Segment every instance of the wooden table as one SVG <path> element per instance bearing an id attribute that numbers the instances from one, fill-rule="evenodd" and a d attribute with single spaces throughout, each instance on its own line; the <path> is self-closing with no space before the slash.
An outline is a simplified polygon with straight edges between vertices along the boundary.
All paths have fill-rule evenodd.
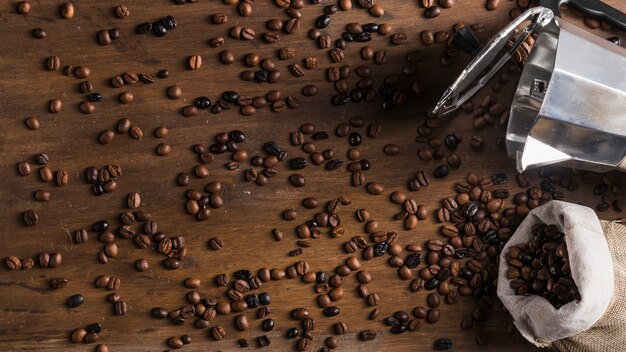
<path id="1" fill-rule="evenodd" d="M 382 257 L 361 264 L 375 276 L 369 290 L 381 294 L 380 317 L 375 321 L 366 320 L 371 308 L 357 294 L 354 274 L 345 279 L 340 316 L 325 319 L 316 303 L 312 286 L 295 279 L 267 282 L 259 289 L 272 295 L 271 311 L 278 328 L 263 333 L 252 309 L 245 312 L 252 322 L 251 331 L 237 332 L 233 324 L 235 314 L 217 317 L 210 325 L 222 324 L 228 333 L 224 341 L 214 341 L 206 330 L 195 330 L 191 321 L 179 326 L 151 318 L 150 309 L 159 306 L 171 311 L 185 304 L 185 277 L 201 278 L 200 294 L 225 299 L 225 289 L 216 286 L 214 276 L 242 269 L 285 268 L 299 260 L 307 260 L 312 270 L 329 273 L 349 256 L 341 248 L 344 241 L 365 231 L 352 215 L 359 208 L 368 208 L 385 230 L 399 231 L 399 244 L 420 243 L 439 236 L 434 214 L 442 198 L 455 194 L 451 186 L 472 171 L 484 176 L 503 171 L 514 180 L 515 166 L 495 144 L 505 131 L 500 125 L 473 132 L 470 116 L 462 115 L 448 121 L 433 135 L 441 137 L 455 130 L 465 138 L 457 153 L 463 158 L 463 167 L 419 192 L 409 192 L 405 184 L 418 169 L 431 173 L 438 163 L 417 160 L 416 128 L 429 108 L 469 59 L 460 53 L 449 68 L 439 64 L 443 46 L 422 47 L 419 31 L 450 29 L 455 22 L 485 23 L 484 40 L 507 23 L 514 1 L 502 1 L 497 11 L 486 12 L 483 1 L 463 1 L 434 19 L 425 19 L 417 2 L 380 1 L 386 11 L 382 19 L 374 19 L 360 8 L 334 15 L 328 32 L 336 39 L 347 22 L 390 22 L 395 30 L 409 33 L 406 45 L 389 45 L 389 39 L 377 36 L 369 43 L 375 50 L 386 49 L 390 58 L 384 66 L 371 64 L 376 88 L 387 74 L 401 75 L 406 53 L 418 49 L 424 53 L 415 77 L 426 87 L 421 97 L 410 96 L 406 105 L 383 113 L 378 102 L 332 106 L 329 101 L 335 91 L 324 75 L 331 59 L 306 36 L 316 17 L 322 14 L 323 5 L 305 5 L 301 29 L 294 35 L 282 35 L 278 44 L 265 44 L 260 37 L 268 18 L 288 19 L 286 13 L 269 1 L 256 1 L 252 17 L 238 17 L 236 8 L 214 0 L 175 6 L 171 0 L 129 2 L 130 17 L 118 20 L 113 12 L 117 2 L 86 0 L 77 3 L 74 19 L 62 19 L 59 14 L 60 1 L 33 1 L 30 15 L 17 14 L 14 0 L 0 5 L 3 29 L 0 33 L 0 107 L 3 124 L 0 146 L 0 197 L 3 202 L 0 256 L 35 257 L 42 252 L 62 252 L 64 264 L 57 269 L 8 270 L 3 264 L 0 270 L 0 351 L 94 350 L 94 345 L 70 343 L 71 330 L 97 321 L 104 327 L 99 339 L 113 351 L 165 351 L 167 337 L 190 334 L 194 342 L 183 350 L 238 350 L 235 340 L 266 335 L 271 337 L 271 350 L 293 350 L 294 341 L 283 338 L 288 328 L 301 325 L 288 316 L 295 307 L 308 307 L 317 322 L 311 350 L 318 350 L 327 336 L 334 335 L 333 324 L 344 320 L 350 332 L 338 337 L 341 351 L 399 351 L 430 350 L 436 338 L 452 338 L 457 351 L 527 351 L 531 347 L 507 332 L 508 321 L 496 302 L 486 321 L 467 331 L 460 330 L 460 320 L 477 306 L 470 297 L 453 306 L 441 304 L 442 318 L 436 325 L 424 324 L 419 331 L 392 336 L 382 320 L 397 311 L 425 304 L 426 292 L 412 293 Z M 303 171 L 308 185 L 295 189 L 286 179 L 292 173 L 284 162 L 277 167 L 279 174 L 264 188 L 242 181 L 242 170 L 228 171 L 223 166 L 228 156 L 217 156 L 207 179 L 192 178 L 190 186 L 201 190 L 208 180 L 218 180 L 227 185 L 224 207 L 213 211 L 208 222 L 196 221 L 184 211 L 184 188 L 175 185 L 178 172 L 190 172 L 199 161 L 189 146 L 198 143 L 208 145 L 218 132 L 240 129 L 249 136 L 244 145 L 250 155 L 262 153 L 262 144 L 273 139 L 292 156 L 305 154 L 289 144 L 289 133 L 307 121 L 332 134 L 328 140 L 318 142 L 318 148 L 334 148 L 346 162 L 347 142 L 334 136 L 335 126 L 357 115 L 384 128 L 380 139 L 365 138 L 361 149 L 372 165 L 366 180 L 382 182 L 385 194 L 377 197 L 350 185 L 350 173 L 344 169 L 331 172 L 312 165 Z M 118 239 L 119 254 L 104 266 L 97 258 L 103 245 L 92 230 L 87 244 L 72 244 L 71 233 L 105 218 L 118 227 L 118 214 L 126 210 L 126 195 L 137 190 L 142 196 L 141 210 L 148 212 L 168 236 L 184 235 L 189 252 L 181 269 L 170 271 L 161 266 L 162 256 L 148 249 L 140 250 L 130 240 Z M 203 111 L 196 117 L 184 118 L 179 110 L 203 94 L 215 100 L 222 91 L 232 89 L 242 94 L 261 95 L 273 88 L 300 98 L 301 107 L 276 114 L 265 108 L 246 118 L 234 110 L 215 115 Z M 304 197 L 315 196 L 324 203 L 343 194 L 353 203 L 341 210 L 347 234 L 335 239 L 324 235 L 298 257 L 287 256 L 297 246 L 294 228 L 320 210 L 306 210 L 299 204 Z M 91 69 L 90 81 L 105 98 L 91 115 L 82 114 L 77 106 L 84 97 L 77 89 L 80 79 L 44 69 L 46 57 L 59 55 L 62 65 L 85 65 Z M 238 79 L 243 55 L 253 51 L 275 60 L 283 77 L 274 85 L 245 82 Z M 401 209 L 387 198 L 393 190 L 404 191 L 431 210 L 431 216 L 410 232 L 391 217 Z M 52 170 L 66 169 L 70 175 L 69 184 L 63 187 L 41 182 L 36 171 L 28 177 L 19 177 L 15 164 L 39 153 L 48 153 Z M 124 169 L 116 191 L 96 198 L 83 177 L 87 166 L 101 167 L 110 163 L 117 163 Z M 105 289 L 94 288 L 97 275 L 115 275 L 122 279 L 118 292 L 130 308 L 126 316 L 114 316 Z M 108 83 L 112 77 L 127 71 L 154 73 L 167 68 L 171 76 L 150 85 L 139 83 L 116 90 Z M 98 144 L 100 131 L 113 128 L 121 117 L 128 117 L 146 133 L 142 141 L 118 134 L 110 145 Z M 134 29 L 141 22 L 157 20 L 168 15 L 175 16 L 179 26 L 164 37 L 135 34 Z M 321 65 L 298 79 L 290 75 L 286 66 L 309 56 L 318 56 Z M 234 52 L 238 61 L 228 67 L 218 62 L 219 49 L 208 47 L 208 39 L 221 35 L 227 39 L 224 47 Z M 162 124 L 171 131 L 164 140 L 173 147 L 168 156 L 156 156 L 153 130 Z M 251 43 L 228 38 L 228 29 L 237 23 L 254 28 L 258 36 Z M 565 192 L 567 199 L 594 207 L 600 200 L 590 192 L 593 185 L 583 185 L 576 193 Z M 119 27 L 122 37 L 109 46 L 100 46 L 95 38 L 98 30 Z M 363 65 L 358 53 L 362 44 L 350 43 L 344 64 Z M 35 209 L 41 218 L 36 226 L 26 227 L 21 220 L 23 210 Z M 487 139 L 484 152 L 472 152 L 467 142 L 473 133 Z M 286 62 L 277 59 L 276 50 L 284 46 L 296 47 L 296 59 Z M 82 293 L 87 301 L 77 309 L 66 308 L 65 300 L 74 293 Z M 379 338 L 369 342 L 358 342 L 357 333 L 364 329 L 376 329 Z M 166 87 L 176 84 L 184 90 L 182 100 L 167 100 Z M 227 25 L 212 25 L 208 17 L 215 12 L 226 12 L 230 18 Z M 500 101 L 509 101 L 516 82 L 514 78 L 496 95 Z M 40 189 L 52 191 L 51 202 L 36 203 L 32 193 Z M 205 60 L 200 70 L 188 70 L 187 59 L 197 53 Z M 67 277 L 70 286 L 59 290 L 49 289 L 50 278 Z M 115 97 L 125 89 L 135 94 L 133 104 L 121 105 Z M 383 156 L 382 147 L 389 142 L 400 145 L 399 156 Z M 24 118 L 38 115 L 42 126 L 34 132 L 25 127 Z M 143 274 L 134 269 L 134 260 L 146 257 L 152 268 Z M 315 83 L 320 91 L 315 97 L 301 97 L 300 88 Z M 48 100 L 59 98 L 64 108 L 58 115 L 48 112 Z M 207 240 L 215 235 L 224 241 L 223 250 L 209 250 Z M 281 219 L 281 212 L 296 208 L 299 217 L 291 223 Z M 488 332 L 490 344 L 480 347 L 474 342 L 476 333 Z M 30 32 L 40 26 L 47 31 L 47 39 L 34 39 Z M 284 230 L 285 238 L 279 242 L 270 235 L 273 228 Z M 603 219 L 624 216 L 610 211 L 602 214 Z M 626 11 L 623 1 L 605 1 Z M 566 11 L 565 16 L 581 24 L 580 17 Z M 412 80 L 402 76 L 401 87 L 409 87 Z M 595 30 L 604 37 L 620 34 Z M 358 81 L 353 73 L 349 80 L 351 87 Z"/>

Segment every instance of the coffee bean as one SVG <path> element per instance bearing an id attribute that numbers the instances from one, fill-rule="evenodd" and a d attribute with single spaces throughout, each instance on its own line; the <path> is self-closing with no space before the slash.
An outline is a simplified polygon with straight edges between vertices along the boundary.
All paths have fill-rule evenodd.
<path id="1" fill-rule="evenodd" d="M 363 341 L 370 341 L 375 339 L 377 334 L 374 330 L 364 330 L 359 333 L 359 338 Z"/>
<path id="2" fill-rule="evenodd" d="M 383 8 L 378 4 L 374 4 L 373 6 L 369 7 L 369 13 L 374 17 L 382 17 L 384 14 L 385 13 Z"/>
<path id="3" fill-rule="evenodd" d="M 399 148 L 397 145 L 393 144 L 386 144 L 383 148 L 383 153 L 388 156 L 394 156 L 398 154 L 399 154 Z"/>
<path id="4" fill-rule="evenodd" d="M 306 183 L 305 177 L 299 174 L 293 174 L 289 176 L 289 178 L 290 182 L 296 187 L 303 187 Z"/>
<path id="5" fill-rule="evenodd" d="M 35 210 L 31 209 L 26 211 L 23 214 L 23 220 L 26 226 L 33 226 L 37 224 L 39 218 Z"/>
<path id="6" fill-rule="evenodd" d="M 74 343 L 80 343 L 84 341 L 87 334 L 86 330 L 83 328 L 78 328 L 74 330 L 73 331 L 71 335 L 71 341 Z"/>
<path id="7" fill-rule="evenodd" d="M 316 95 L 318 91 L 318 90 L 317 86 L 313 85 L 307 85 L 302 88 L 302 95 L 307 97 Z"/>
<path id="8" fill-rule="evenodd" d="M 59 267 L 62 263 L 62 257 L 61 253 L 57 252 L 56 252 L 49 254 L 49 261 L 48 266 L 51 268 L 55 268 Z"/>
<path id="9" fill-rule="evenodd" d="M 453 344 L 452 345 L 452 340 L 448 339 L 440 339 L 436 341 L 435 340 L 434 347 L 437 350 L 448 350 L 452 348 Z"/>
<path id="10" fill-rule="evenodd" d="M 488 11 L 492 11 L 496 10 L 499 4 L 499 0 L 487 0 L 486 4 L 486 8 Z"/>
<path id="11" fill-rule="evenodd" d="M 218 37 L 210 39 L 209 44 L 211 47 L 215 48 L 219 47 L 223 45 L 225 41 L 224 38 L 220 37 Z"/>
<path id="12" fill-rule="evenodd" d="M 10 256 L 5 259 L 5 265 L 11 270 L 17 270 L 21 269 L 22 266 L 21 261 L 16 257 L 14 256 Z"/>
<path id="13" fill-rule="evenodd" d="M 85 300 L 83 296 L 79 294 L 75 294 L 77 295 L 70 296 L 67 300 L 67 306 L 70 308 L 75 308 L 83 304 Z"/>
<path id="14" fill-rule="evenodd" d="M 343 61 L 344 57 L 344 53 L 342 49 L 338 48 L 334 48 L 329 51 L 329 55 L 332 61 L 335 62 L 339 62 Z"/>
<path id="15" fill-rule="evenodd" d="M 33 29 L 31 33 L 32 33 L 33 37 L 37 39 L 42 39 L 46 38 L 47 35 L 44 29 L 40 28 L 36 28 L 34 29 Z"/>
<path id="16" fill-rule="evenodd" d="M 60 68 L 60 60 L 58 56 L 51 56 L 47 58 L 46 63 L 46 68 L 49 70 L 56 70 Z"/>
<path id="17" fill-rule="evenodd" d="M 380 65 L 386 62 L 387 58 L 387 54 L 385 50 L 379 50 L 374 53 L 374 61 L 375 63 Z"/>
<path id="18" fill-rule="evenodd" d="M 298 19 L 292 18 L 285 23 L 284 28 L 285 32 L 289 34 L 293 34 L 293 33 L 297 32 L 298 29 L 300 25 L 300 21 Z"/>
<path id="19" fill-rule="evenodd" d="M 49 102 L 49 111 L 52 113 L 58 113 L 61 111 L 62 107 L 62 101 L 59 99 L 54 99 Z"/>
<path id="20" fill-rule="evenodd" d="M 383 193 L 384 191 L 384 189 L 383 185 L 377 182 L 371 182 L 367 184 L 366 188 L 368 192 L 369 193 L 373 195 L 379 195 Z"/>
<path id="21" fill-rule="evenodd" d="M 268 332 L 273 330 L 275 325 L 275 323 L 273 319 L 265 319 L 262 323 L 261 327 L 263 331 L 264 331 Z"/>
<path id="22" fill-rule="evenodd" d="M 18 13 L 23 14 L 27 14 L 30 12 L 31 8 L 31 6 L 29 2 L 27 1 L 20 1 L 17 6 L 17 9 Z"/>
<path id="23" fill-rule="evenodd" d="M 122 92 L 118 97 L 118 101 L 123 104 L 131 104 L 134 99 L 134 95 L 130 92 Z"/>
<path id="24" fill-rule="evenodd" d="M 447 176 L 449 172 L 449 167 L 446 165 L 439 165 L 435 170 L 433 174 L 436 178 L 443 178 Z"/>
<path id="25" fill-rule="evenodd" d="M 68 2 L 61 5 L 61 11 L 60 9 L 61 15 L 62 17 L 66 19 L 71 19 L 74 15 L 75 12 L 73 4 L 69 2 Z"/>
<path id="26" fill-rule="evenodd" d="M 396 32 L 398 33 L 394 33 L 391 37 L 391 40 L 392 44 L 398 45 L 406 43 L 408 39 L 406 32 Z"/>
<path id="27" fill-rule="evenodd" d="M 426 9 L 424 13 L 424 16 L 427 18 L 434 18 L 439 16 L 441 12 L 440 8 L 439 7 L 435 5 L 436 6 L 431 6 Z"/>
<path id="28" fill-rule="evenodd" d="M 443 43 L 448 41 L 450 37 L 450 35 L 449 31 L 443 30 L 445 31 L 438 31 L 434 33 L 434 39 L 436 43 Z"/>
<path id="29" fill-rule="evenodd" d="M 195 70 L 199 69 L 202 65 L 202 57 L 199 55 L 193 55 L 189 58 L 188 63 L 189 67 L 191 70 Z"/>
<path id="30" fill-rule="evenodd" d="M 440 311 L 436 308 L 429 309 L 426 317 L 426 321 L 431 324 L 432 324 L 436 323 L 439 319 L 440 315 Z"/>

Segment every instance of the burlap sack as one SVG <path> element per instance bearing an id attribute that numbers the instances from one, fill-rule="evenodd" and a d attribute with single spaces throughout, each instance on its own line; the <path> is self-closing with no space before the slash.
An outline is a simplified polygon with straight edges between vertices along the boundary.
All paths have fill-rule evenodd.
<path id="1" fill-rule="evenodd" d="M 578 205 L 559 201 L 553 201 L 543 206 L 533 209 L 505 246 L 501 254 L 497 292 L 500 299 L 512 316 L 515 324 L 522 335 L 533 344 L 540 347 L 552 346 L 562 351 L 624 351 L 626 347 L 626 253 L 626 226 L 599 220 L 592 209 Z M 564 233 L 569 255 L 572 276 L 578 287 L 581 297 L 581 301 L 573 301 L 556 310 L 545 298 L 535 295 L 519 296 L 510 288 L 506 273 L 508 266 L 505 256 L 510 246 L 528 242 L 532 236 L 530 227 L 539 222 L 557 225 Z"/>

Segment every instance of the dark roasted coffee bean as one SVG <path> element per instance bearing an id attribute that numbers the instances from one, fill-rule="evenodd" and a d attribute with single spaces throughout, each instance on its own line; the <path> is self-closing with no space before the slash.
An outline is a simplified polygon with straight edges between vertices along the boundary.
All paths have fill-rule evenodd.
<path id="1" fill-rule="evenodd" d="M 353 42 L 355 40 L 354 35 L 348 32 L 342 32 L 341 36 L 344 41 L 347 42 Z"/>
<path id="2" fill-rule="evenodd" d="M 361 135 L 357 132 L 353 132 L 349 134 L 348 140 L 349 144 L 354 147 L 354 146 L 358 146 L 362 143 L 362 139 Z"/>
<path id="3" fill-rule="evenodd" d="M 461 211 L 465 216 L 470 217 L 474 216 L 477 212 L 479 209 L 479 202 L 477 201 L 472 201 L 466 203 L 462 206 Z"/>
<path id="4" fill-rule="evenodd" d="M 236 103 L 239 97 L 239 95 L 237 92 L 231 91 L 226 91 L 221 94 L 223 100 L 232 103 Z"/>
<path id="5" fill-rule="evenodd" d="M 282 151 L 280 147 L 274 142 L 266 142 L 263 147 L 264 149 L 268 154 L 278 156 Z"/>
<path id="6" fill-rule="evenodd" d="M 259 295 L 259 301 L 261 305 L 269 305 L 271 302 L 271 298 L 269 294 L 267 293 L 262 293 L 260 294 Z"/>
<path id="7" fill-rule="evenodd" d="M 399 324 L 391 328 L 390 331 L 393 334 L 399 334 L 403 333 L 407 331 L 407 325 L 403 324 Z"/>
<path id="8" fill-rule="evenodd" d="M 322 29 L 327 27 L 330 25 L 331 21 L 331 17 L 328 15 L 322 15 L 316 19 L 315 24 L 316 28 Z"/>
<path id="9" fill-rule="evenodd" d="M 379 28 L 379 25 L 375 23 L 367 23 L 362 26 L 363 31 L 366 32 L 373 33 L 378 32 Z"/>
<path id="10" fill-rule="evenodd" d="M 372 38 L 371 33 L 365 31 L 354 35 L 354 40 L 357 42 L 367 42 L 371 40 Z"/>
<path id="11" fill-rule="evenodd" d="M 448 175 L 449 171 L 449 167 L 446 165 L 442 165 L 438 167 L 437 167 L 434 172 L 433 175 L 437 178 L 444 178 Z"/>
<path id="12" fill-rule="evenodd" d="M 333 95 L 332 102 L 335 105 L 341 106 L 339 105 L 344 105 L 350 102 L 350 96 L 346 94 L 338 94 L 334 96 Z"/>
<path id="13" fill-rule="evenodd" d="M 42 39 L 46 38 L 47 35 L 44 29 L 40 28 L 36 28 L 32 30 L 32 33 L 33 37 L 38 39 Z"/>
<path id="14" fill-rule="evenodd" d="M 298 329 L 294 327 L 287 330 L 286 336 L 288 339 L 292 339 L 297 337 L 299 335 L 299 331 Z"/>
<path id="15" fill-rule="evenodd" d="M 264 336 L 259 336 L 257 339 L 257 343 L 259 347 L 264 348 L 269 346 L 271 342 L 270 341 L 269 337 L 266 335 L 262 335 Z"/>
<path id="16" fill-rule="evenodd" d="M 452 340 L 448 339 L 440 339 L 436 341 L 435 340 L 434 347 L 437 350 L 448 350 L 452 348 L 453 346 Z"/>
<path id="17" fill-rule="evenodd" d="M 458 145 L 459 142 L 457 136 L 453 134 L 450 134 L 445 137 L 444 141 L 447 147 L 451 149 L 456 149 Z"/>
<path id="18" fill-rule="evenodd" d="M 162 22 L 164 26 L 167 30 L 171 30 L 175 28 L 177 25 L 177 23 L 174 17 L 172 16 L 166 16 L 162 21 Z"/>
<path id="19" fill-rule="evenodd" d="M 465 279 L 471 279 L 473 275 L 472 271 L 466 267 L 462 267 L 459 272 L 459 276 Z"/>
<path id="20" fill-rule="evenodd" d="M 267 82 L 269 79 L 270 74 L 268 71 L 264 70 L 260 70 L 255 73 L 254 77 L 257 82 Z"/>
<path id="21" fill-rule="evenodd" d="M 329 161 L 326 163 L 326 169 L 329 170 L 335 170 L 339 169 L 343 165 L 343 161 L 338 159 L 334 159 Z"/>
<path id="22" fill-rule="evenodd" d="M 424 287 L 424 288 L 428 290 L 432 290 L 438 287 L 439 285 L 439 279 L 437 278 L 432 278 L 425 282 Z"/>
<path id="23" fill-rule="evenodd" d="M 441 12 L 441 9 L 437 6 L 431 6 L 427 8 L 424 13 L 424 16 L 428 18 L 434 18 L 439 16 Z"/>
<path id="24" fill-rule="evenodd" d="M 551 193 L 555 191 L 556 191 L 556 187 L 550 178 L 543 180 L 541 183 L 541 187 L 543 191 Z M 596 193 L 596 191 L 594 188 L 594 194 L 598 195 L 602 193 Z"/>
<path id="25" fill-rule="evenodd" d="M 297 170 L 304 169 L 307 165 L 308 163 L 306 159 L 302 157 L 298 157 L 290 160 L 290 167 L 295 170 Z"/>
<path id="26" fill-rule="evenodd" d="M 323 140 L 328 139 L 329 136 L 327 132 L 323 131 L 319 131 L 319 132 L 314 133 L 311 135 L 311 139 L 314 140 Z"/>
<path id="27" fill-rule="evenodd" d="M 493 175 L 492 174 L 491 180 L 492 178 L 493 184 L 498 185 L 505 183 L 507 180 L 507 175 L 504 173 L 497 173 Z"/>
<path id="28" fill-rule="evenodd" d="M 67 306 L 70 308 L 75 308 L 83 304 L 85 300 L 83 296 L 79 294 L 75 294 L 77 295 L 70 296 L 67 300 Z"/>
<path id="29" fill-rule="evenodd" d="M 92 186 L 92 193 L 93 191 L 94 195 L 99 196 L 103 195 L 106 192 L 102 183 L 98 182 Z"/>
<path id="30" fill-rule="evenodd" d="M 395 94 L 396 90 L 395 86 L 390 84 L 383 84 L 379 89 L 379 94 L 384 97 L 389 98 L 391 97 Z"/>
<path id="31" fill-rule="evenodd" d="M 352 89 L 350 92 L 349 96 L 351 101 L 355 103 L 357 103 L 363 101 L 364 97 L 364 94 L 362 89 Z"/>
<path id="32" fill-rule="evenodd" d="M 28 226 L 33 226 L 37 224 L 39 219 L 39 218 L 35 210 L 31 209 L 26 211 L 23 214 L 23 219 L 24 223 Z"/>
<path id="33" fill-rule="evenodd" d="M 332 306 L 324 309 L 323 312 L 324 316 L 328 317 L 332 317 L 337 315 L 340 314 L 340 310 L 338 307 Z"/>
<path id="34" fill-rule="evenodd" d="M 242 269 L 237 271 L 234 274 L 235 278 L 241 280 L 248 280 L 252 278 L 253 276 L 252 272 L 250 270 Z"/>
<path id="35" fill-rule="evenodd" d="M 93 226 L 93 230 L 96 232 L 103 232 L 109 229 L 109 222 L 105 220 L 103 220 L 96 222 Z"/>
<path id="36" fill-rule="evenodd" d="M 275 325 L 275 323 L 273 319 L 267 319 L 263 321 L 261 327 L 263 331 L 268 332 L 273 330 Z"/>
<path id="37" fill-rule="evenodd" d="M 374 330 L 364 330 L 359 333 L 359 338 L 364 341 L 368 341 L 373 340 L 375 339 L 377 334 L 376 333 Z"/>
<path id="38" fill-rule="evenodd" d="M 166 35 L 168 31 L 163 22 L 161 21 L 160 21 L 152 24 L 152 31 L 156 36 L 160 37 Z"/>
<path id="39" fill-rule="evenodd" d="M 206 109 L 210 108 L 211 104 L 211 100 L 207 97 L 206 96 L 202 96 L 195 99 L 194 104 L 197 108 L 202 109 Z"/>
<path id="40" fill-rule="evenodd" d="M 377 256 L 382 256 L 387 253 L 389 246 L 387 242 L 383 241 L 375 246 L 374 251 L 374 255 Z"/>
<path id="41" fill-rule="evenodd" d="M 405 265 L 409 268 L 414 268 L 418 266 L 422 261 L 422 257 L 420 253 L 416 252 L 409 255 L 407 257 L 404 262 Z"/>

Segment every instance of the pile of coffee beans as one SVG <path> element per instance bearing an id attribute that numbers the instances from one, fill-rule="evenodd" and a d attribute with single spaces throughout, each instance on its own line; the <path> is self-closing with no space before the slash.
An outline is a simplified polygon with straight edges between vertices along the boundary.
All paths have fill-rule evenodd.
<path id="1" fill-rule="evenodd" d="M 510 247 L 506 256 L 509 267 L 507 271 L 507 279 L 511 280 L 510 285 L 517 295 L 539 295 L 547 299 L 557 309 L 570 302 L 581 299 L 576 283 L 572 279 L 567 248 L 564 238 L 565 234 L 559 230 L 557 226 L 553 224 L 536 223 L 531 230 L 533 237 L 528 243 L 523 243 Z"/>
<path id="2" fill-rule="evenodd" d="M 106 193 L 110 193 L 116 190 L 118 185 L 118 180 L 122 173 L 122 167 L 118 164 L 109 164 L 101 168 L 89 167 L 85 170 L 85 179 L 88 184 L 92 185 L 91 189 L 94 195 L 101 196 Z"/>

